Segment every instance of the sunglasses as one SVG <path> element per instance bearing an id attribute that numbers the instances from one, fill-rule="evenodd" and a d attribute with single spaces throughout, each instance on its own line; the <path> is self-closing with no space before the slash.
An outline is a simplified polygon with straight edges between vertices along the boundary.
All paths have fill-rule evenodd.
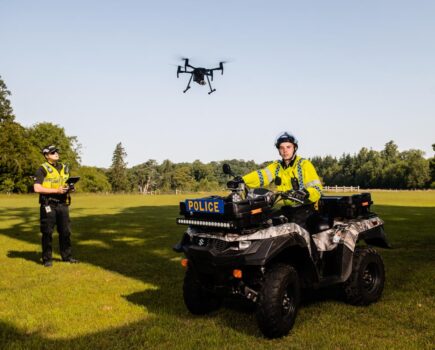
<path id="1" fill-rule="evenodd" d="M 48 153 L 52 155 L 58 153 L 58 151 L 56 150 L 55 151 L 51 151 Z"/>

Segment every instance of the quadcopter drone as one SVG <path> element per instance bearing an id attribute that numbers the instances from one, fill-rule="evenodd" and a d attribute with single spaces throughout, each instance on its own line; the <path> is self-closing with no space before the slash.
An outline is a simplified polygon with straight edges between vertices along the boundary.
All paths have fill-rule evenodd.
<path id="1" fill-rule="evenodd" d="M 184 57 L 185 64 L 184 62 L 184 67 L 178 65 L 177 74 L 178 79 L 180 73 L 186 73 L 191 74 L 188 84 L 186 88 L 183 93 L 190 89 L 190 84 L 193 77 L 193 81 L 201 85 L 206 85 L 205 78 L 207 79 L 210 90 L 208 93 L 209 95 L 217 90 L 212 88 L 210 81 L 209 76 L 211 77 L 211 81 L 213 81 L 213 72 L 220 70 L 223 76 L 223 64 L 226 62 L 219 62 L 219 67 L 211 69 L 202 68 L 198 68 L 194 67 L 189 64 L 189 59 Z M 190 72 L 188 68 L 192 69 Z"/>

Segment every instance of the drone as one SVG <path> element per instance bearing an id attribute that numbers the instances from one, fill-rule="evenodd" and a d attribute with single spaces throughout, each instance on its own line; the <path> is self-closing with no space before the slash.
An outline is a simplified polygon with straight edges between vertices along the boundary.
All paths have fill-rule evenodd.
<path id="1" fill-rule="evenodd" d="M 206 77 L 210 90 L 208 93 L 209 95 L 217 89 L 213 89 L 210 82 L 209 76 L 211 77 L 211 81 L 213 81 L 213 72 L 220 70 L 222 75 L 224 70 L 223 65 L 226 62 L 219 62 L 219 67 L 210 69 L 202 68 L 196 68 L 189 64 L 189 58 L 182 58 L 185 62 L 183 67 L 178 65 L 177 74 L 178 79 L 180 73 L 186 73 L 191 74 L 189 81 L 186 88 L 182 93 L 186 93 L 190 88 L 190 84 L 192 80 L 200 85 L 206 85 L 205 79 Z M 191 70 L 187 70 L 190 68 Z"/>

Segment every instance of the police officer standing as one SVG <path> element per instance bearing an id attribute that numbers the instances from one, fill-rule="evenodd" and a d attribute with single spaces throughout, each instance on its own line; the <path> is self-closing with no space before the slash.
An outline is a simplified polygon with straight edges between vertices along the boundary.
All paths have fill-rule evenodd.
<path id="1" fill-rule="evenodd" d="M 70 196 L 68 186 L 65 184 L 69 177 L 69 170 L 65 165 L 59 162 L 59 149 L 54 145 L 50 145 L 43 148 L 42 153 L 46 160 L 37 170 L 35 175 L 34 192 L 39 193 L 40 213 L 40 227 L 42 235 L 42 260 L 45 267 L 52 267 L 52 234 L 56 225 L 59 235 L 59 240 L 60 252 L 63 262 L 78 263 L 78 260 L 72 258 L 71 251 L 71 242 L 70 238 L 71 232 L 70 226 L 69 209 Z"/>
<path id="2" fill-rule="evenodd" d="M 284 199 L 284 205 L 281 209 L 282 213 L 292 222 L 294 222 L 305 228 L 309 228 L 309 224 L 308 220 L 315 212 L 315 205 L 321 197 L 322 186 L 320 180 L 314 167 L 310 161 L 297 155 L 298 142 L 295 136 L 288 132 L 283 132 L 276 138 L 275 145 L 282 159 L 274 162 L 270 164 L 263 169 L 249 173 L 242 178 L 245 184 L 250 188 L 254 188 L 266 186 L 273 182 L 277 178 L 281 179 L 277 185 L 278 191 L 287 192 L 289 199 Z"/>

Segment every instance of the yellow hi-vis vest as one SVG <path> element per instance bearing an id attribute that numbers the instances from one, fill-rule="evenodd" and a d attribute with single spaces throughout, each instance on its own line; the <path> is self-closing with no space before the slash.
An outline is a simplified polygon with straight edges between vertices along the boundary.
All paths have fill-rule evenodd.
<path id="1" fill-rule="evenodd" d="M 243 179 L 246 185 L 251 188 L 265 187 L 272 183 L 278 175 L 281 179 L 281 185 L 277 186 L 277 191 L 301 190 L 306 189 L 309 194 L 305 204 L 317 203 L 321 196 L 321 192 L 323 188 L 320 180 L 314 167 L 310 161 L 299 156 L 297 156 L 292 166 L 290 166 L 285 169 L 282 167 L 280 161 L 275 161 L 264 168 L 250 173 L 244 176 Z M 301 205 L 291 200 L 284 200 L 284 205 L 296 206 Z M 293 177 L 297 179 L 299 183 L 299 188 L 292 188 L 292 181 Z"/>
<path id="2" fill-rule="evenodd" d="M 64 186 L 69 177 L 69 173 L 66 169 L 65 165 L 62 164 L 62 168 L 61 168 L 60 172 L 52 165 L 50 163 L 46 162 L 42 164 L 42 167 L 46 170 L 47 174 L 44 179 L 42 185 L 45 188 L 52 189 L 56 189 L 60 187 Z"/>

